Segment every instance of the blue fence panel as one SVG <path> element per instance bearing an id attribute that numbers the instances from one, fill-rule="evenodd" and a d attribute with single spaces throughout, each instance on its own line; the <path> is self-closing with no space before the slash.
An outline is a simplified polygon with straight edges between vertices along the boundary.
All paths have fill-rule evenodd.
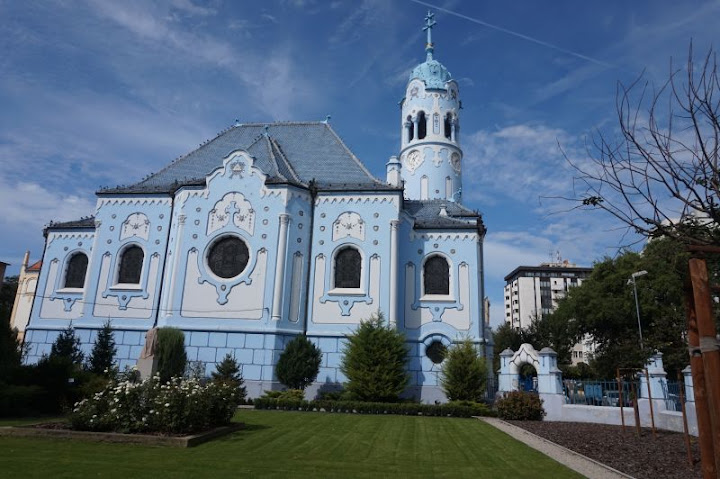
<path id="1" fill-rule="evenodd" d="M 620 407 L 620 389 L 617 381 L 570 380 L 563 380 L 563 387 L 567 404 Z M 622 404 L 626 407 L 632 405 L 632 383 L 628 381 L 622 381 Z M 639 384 L 635 383 L 636 390 L 638 390 Z"/>

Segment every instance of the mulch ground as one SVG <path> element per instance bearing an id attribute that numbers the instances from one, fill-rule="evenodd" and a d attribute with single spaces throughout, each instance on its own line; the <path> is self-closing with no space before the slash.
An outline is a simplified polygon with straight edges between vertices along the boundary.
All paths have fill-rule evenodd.
<path id="1" fill-rule="evenodd" d="M 674 478 L 681 479 L 702 478 L 697 438 L 690 436 L 694 465 L 692 469 L 688 464 L 688 457 L 683 434 L 658 430 L 656 438 L 650 429 L 642 429 L 639 437 L 634 427 L 627 427 L 624 434 L 620 426 L 596 424 L 536 421 L 507 421 L 551 441 L 639 479 Z"/>

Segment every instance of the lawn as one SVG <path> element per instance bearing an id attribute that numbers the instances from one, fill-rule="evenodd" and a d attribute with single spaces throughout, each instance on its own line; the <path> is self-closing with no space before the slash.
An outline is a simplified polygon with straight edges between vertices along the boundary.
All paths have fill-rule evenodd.
<path id="1" fill-rule="evenodd" d="M 0 469 L 2 477 L 120 477 L 127 478 L 150 477 L 157 479 L 168 477 L 408 477 L 491 478 L 514 477 L 581 477 L 570 470 L 479 420 L 427 417 L 383 416 L 243 410 L 234 419 L 246 423 L 247 429 L 192 449 L 184 449 L 44 439 L 0 438 Z"/>

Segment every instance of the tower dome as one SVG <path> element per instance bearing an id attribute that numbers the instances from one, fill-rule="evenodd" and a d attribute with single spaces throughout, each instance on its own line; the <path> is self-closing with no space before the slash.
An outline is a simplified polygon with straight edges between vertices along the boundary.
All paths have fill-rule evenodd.
<path id="1" fill-rule="evenodd" d="M 459 142 L 459 117 L 460 103 L 458 86 L 448 70 L 440 62 L 433 58 L 434 48 L 431 36 L 432 27 L 436 24 L 433 13 L 428 12 L 423 30 L 427 31 L 426 60 L 412 70 L 401 105 L 401 149 L 399 157 L 401 178 L 405 186 L 405 198 L 413 200 L 427 200 L 440 199 L 461 202 L 461 168 L 462 152 Z"/>

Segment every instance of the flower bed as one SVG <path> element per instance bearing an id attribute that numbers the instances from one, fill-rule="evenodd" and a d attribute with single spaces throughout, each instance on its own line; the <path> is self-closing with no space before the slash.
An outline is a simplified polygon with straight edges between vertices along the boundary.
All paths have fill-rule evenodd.
<path id="1" fill-rule="evenodd" d="M 163 384 L 157 376 L 135 384 L 130 381 L 112 382 L 105 389 L 89 398 L 76 403 L 69 419 L 73 429 L 87 431 L 133 433 L 187 434 L 209 429 L 228 424 L 242 398 L 242 394 L 235 384 L 223 382 L 211 382 L 204 386 L 194 379 L 172 378 Z"/>
<path id="2" fill-rule="evenodd" d="M 456 417 L 495 416 L 494 412 L 484 404 L 474 403 L 450 403 L 438 405 L 433 405 L 413 403 L 384 403 L 353 401 L 341 401 L 319 400 L 312 401 L 271 398 L 257 398 L 253 403 L 256 409 L 268 409 L 335 412 L 344 413 L 379 414 L 414 415 Z"/>

